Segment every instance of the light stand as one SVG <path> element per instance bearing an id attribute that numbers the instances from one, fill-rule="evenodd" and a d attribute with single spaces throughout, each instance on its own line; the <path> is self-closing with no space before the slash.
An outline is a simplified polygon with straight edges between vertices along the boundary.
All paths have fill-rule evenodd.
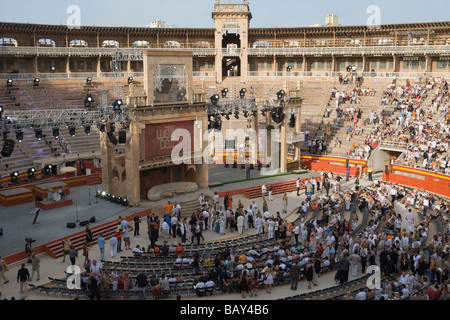
<path id="1" fill-rule="evenodd" d="M 89 196 L 89 201 L 88 205 L 92 205 L 91 200 L 91 198 L 90 187 L 88 188 Z"/>
<path id="2" fill-rule="evenodd" d="M 76 203 L 76 221 L 74 222 L 79 223 L 80 222 L 78 218 L 78 208 Z"/>

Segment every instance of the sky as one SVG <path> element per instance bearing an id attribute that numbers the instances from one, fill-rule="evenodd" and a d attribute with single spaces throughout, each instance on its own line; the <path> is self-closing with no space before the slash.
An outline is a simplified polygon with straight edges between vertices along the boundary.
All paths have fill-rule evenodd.
<path id="1" fill-rule="evenodd" d="M 79 21 L 81 26 L 111 26 L 144 27 L 154 20 L 160 20 L 180 28 L 213 28 L 212 14 L 215 0 L 38 0 L 2 0 L 2 5 L 0 11 L 0 22 L 9 22 L 64 25 L 71 21 Z M 377 9 L 380 24 L 418 22 L 449 21 L 450 1 L 446 0 L 429 0 L 425 1 L 411 0 L 322 0 L 318 1 L 310 0 L 248 0 L 252 16 L 250 27 L 256 28 L 273 27 L 303 27 L 312 24 L 325 24 L 325 18 L 328 13 L 334 13 L 339 15 L 339 25 L 365 25 L 375 12 L 373 6 Z M 75 12 L 71 8 L 74 4 L 79 10 L 78 20 L 73 20 Z"/>

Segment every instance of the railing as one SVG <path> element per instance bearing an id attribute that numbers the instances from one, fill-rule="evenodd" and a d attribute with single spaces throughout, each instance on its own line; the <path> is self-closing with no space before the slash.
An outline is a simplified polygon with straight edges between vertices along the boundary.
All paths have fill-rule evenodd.
<path id="1" fill-rule="evenodd" d="M 419 54 L 448 54 L 450 49 L 450 45 L 433 45 L 431 46 L 382 46 L 360 47 L 305 47 L 283 48 L 248 48 L 248 55 L 258 56 L 289 55 L 309 55 L 313 56 L 324 55 L 381 55 L 404 54 L 416 55 Z"/>
<path id="2" fill-rule="evenodd" d="M 222 48 L 221 51 L 222 55 L 225 56 L 240 56 L 242 53 L 242 49 L 240 48 Z"/>
<path id="3" fill-rule="evenodd" d="M 214 71 L 193 71 L 193 77 L 216 77 L 216 72 Z"/>
<path id="4" fill-rule="evenodd" d="M 379 147 L 393 147 L 399 149 L 407 149 L 408 144 L 406 142 L 390 141 L 381 141 L 379 145 L 381 146 Z"/>
<path id="5" fill-rule="evenodd" d="M 247 72 L 247 77 L 258 77 L 262 78 L 267 77 L 291 77 L 314 78 L 337 78 L 340 74 L 345 75 L 346 71 L 277 71 L 251 71 Z M 450 72 L 424 72 L 420 70 L 416 72 L 356 72 L 364 78 L 379 79 L 391 79 L 395 76 L 399 79 L 416 79 L 417 75 L 421 76 L 425 75 L 429 77 L 441 77 L 446 79 L 450 79 Z"/>
<path id="6" fill-rule="evenodd" d="M 9 79 L 18 80 L 34 80 L 36 77 L 42 80 L 63 79 L 86 79 L 90 77 L 94 79 L 105 78 L 112 78 L 116 77 L 117 73 L 113 72 L 72 72 L 68 73 L 0 73 L 0 80 L 5 80 Z M 131 76 L 136 79 L 145 77 L 143 72 L 120 72 L 118 74 L 120 78 L 127 78 Z"/>
<path id="7" fill-rule="evenodd" d="M 20 47 L 0 46 L 0 55 L 30 56 L 79 56 L 83 57 L 102 56 L 108 56 L 112 57 L 116 55 L 117 52 L 136 52 L 140 53 L 147 48 L 104 48 L 82 47 Z M 187 48 L 177 47 L 162 47 L 158 48 L 148 48 L 149 50 L 191 51 L 193 52 L 194 56 L 214 56 L 217 52 L 215 48 L 199 48 L 191 47 Z"/>

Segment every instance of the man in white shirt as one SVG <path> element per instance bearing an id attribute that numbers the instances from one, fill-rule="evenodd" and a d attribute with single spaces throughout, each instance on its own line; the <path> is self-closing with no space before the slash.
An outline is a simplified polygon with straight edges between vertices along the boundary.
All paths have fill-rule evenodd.
<path id="1" fill-rule="evenodd" d="M 408 233 L 413 232 L 414 220 L 414 215 L 411 210 L 412 209 L 408 209 L 408 211 L 406 215 L 405 214 L 405 218 L 407 222 L 407 229 Z"/>
<path id="2" fill-rule="evenodd" d="M 360 290 L 356 296 L 355 295 L 355 300 L 366 300 L 366 293 L 364 289 L 365 288 L 360 288 Z"/>
<path id="3" fill-rule="evenodd" d="M 272 239 L 274 237 L 275 221 L 271 218 L 268 223 L 268 240 Z"/>
<path id="4" fill-rule="evenodd" d="M 176 214 L 174 214 L 171 219 L 170 225 L 171 224 L 173 238 L 177 237 L 176 236 L 176 231 L 178 223 L 178 219 Z"/>
<path id="5" fill-rule="evenodd" d="M 300 179 L 299 177 L 296 181 L 297 195 L 298 196 L 299 196 L 300 186 Z"/>
<path id="6" fill-rule="evenodd" d="M 217 192 L 218 191 L 216 191 L 213 197 L 214 210 L 218 210 L 219 205 L 220 197 Z"/>
<path id="7" fill-rule="evenodd" d="M 239 235 L 243 234 L 244 225 L 245 219 L 243 215 L 241 214 L 240 214 L 237 219 L 237 224 Z"/>

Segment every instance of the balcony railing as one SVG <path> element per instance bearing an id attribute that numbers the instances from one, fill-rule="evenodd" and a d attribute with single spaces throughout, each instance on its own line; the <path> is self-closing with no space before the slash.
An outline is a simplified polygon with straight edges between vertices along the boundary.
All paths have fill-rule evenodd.
<path id="1" fill-rule="evenodd" d="M 22 47 L 0 46 L 0 55 L 29 56 L 50 56 L 54 57 L 65 56 L 90 57 L 97 56 L 106 56 L 113 57 L 118 52 L 131 52 L 136 51 L 140 52 L 146 49 L 140 48 L 103 48 L 81 47 Z M 150 50 L 159 50 L 164 51 L 168 50 L 175 51 L 192 51 L 195 56 L 216 56 L 216 48 L 191 48 L 173 47 L 167 48 L 161 47 L 163 48 L 147 48 Z"/>
<path id="2" fill-rule="evenodd" d="M 421 54 L 448 54 L 450 51 L 450 45 L 435 45 L 431 46 L 386 46 L 356 47 L 304 47 L 282 48 L 248 48 L 248 56 L 272 56 L 276 55 L 280 56 L 291 55 L 308 55 L 312 56 L 329 55 L 381 55 L 404 54 L 414 55 Z"/>
<path id="3" fill-rule="evenodd" d="M 108 72 L 72 72 L 70 73 L 0 73 L 0 80 L 5 80 L 9 79 L 18 80 L 34 80 L 36 77 L 42 80 L 63 79 L 85 79 L 89 77 L 94 79 L 103 78 L 113 78 L 117 76 L 121 78 L 125 78 L 132 77 L 137 79 L 145 77 L 143 72 L 118 72 L 120 73 Z"/>

